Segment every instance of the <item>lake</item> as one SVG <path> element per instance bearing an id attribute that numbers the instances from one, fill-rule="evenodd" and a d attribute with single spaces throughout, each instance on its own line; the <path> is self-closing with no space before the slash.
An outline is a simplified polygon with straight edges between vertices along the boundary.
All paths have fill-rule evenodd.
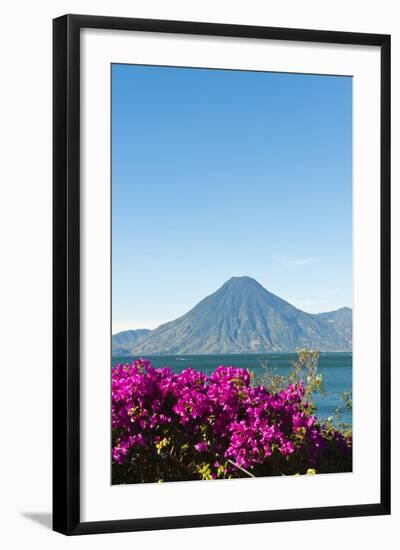
<path id="1" fill-rule="evenodd" d="M 145 356 L 151 361 L 151 365 L 156 368 L 169 367 L 172 371 L 177 373 L 189 367 L 210 374 L 218 365 L 233 366 L 250 370 L 257 376 L 261 376 L 265 365 L 278 374 L 287 375 L 291 369 L 291 365 L 297 358 L 297 353 L 267 353 L 265 354 L 236 354 L 214 355 L 199 355 Z M 352 354 L 347 352 L 329 352 L 320 354 L 318 369 L 323 376 L 326 396 L 315 395 L 315 402 L 317 406 L 317 416 L 326 418 L 334 414 L 337 407 L 344 406 L 339 394 L 352 389 Z M 128 363 L 139 357 L 112 357 L 112 365 L 114 366 L 120 363 Z M 352 410 L 343 408 L 342 417 L 345 422 L 352 423 Z"/>

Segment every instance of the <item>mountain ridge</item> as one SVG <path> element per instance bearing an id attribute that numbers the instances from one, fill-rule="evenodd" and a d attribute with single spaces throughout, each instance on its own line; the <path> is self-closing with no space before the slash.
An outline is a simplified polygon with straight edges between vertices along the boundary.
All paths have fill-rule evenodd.
<path id="1" fill-rule="evenodd" d="M 288 352 L 304 347 L 328 351 L 351 351 L 352 329 L 352 308 L 344 307 L 334 311 L 315 314 L 306 313 L 266 289 L 253 278 L 246 276 L 229 278 L 221 287 L 198 303 L 185 314 L 146 333 L 134 334 L 138 331 L 124 331 L 131 332 L 132 340 L 121 343 L 121 332 L 113 336 L 113 357 L 119 349 L 121 355 L 241 353 Z"/>

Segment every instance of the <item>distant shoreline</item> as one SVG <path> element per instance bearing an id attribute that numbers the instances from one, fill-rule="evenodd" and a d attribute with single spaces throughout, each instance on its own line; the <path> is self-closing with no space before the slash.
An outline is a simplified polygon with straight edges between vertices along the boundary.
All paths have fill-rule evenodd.
<path id="1" fill-rule="evenodd" d="M 292 355 L 297 356 L 298 351 L 269 351 L 267 352 L 243 352 L 199 353 L 172 353 L 168 352 L 166 353 L 154 353 L 150 354 L 144 353 L 140 353 L 129 355 L 112 355 L 112 359 L 125 359 L 143 357 L 153 357 L 157 358 L 166 357 L 201 357 L 205 356 L 209 357 L 230 356 L 255 356 L 288 355 Z M 338 351 L 320 351 L 320 355 L 333 354 L 347 354 L 352 355 L 353 351 L 336 350 Z"/>

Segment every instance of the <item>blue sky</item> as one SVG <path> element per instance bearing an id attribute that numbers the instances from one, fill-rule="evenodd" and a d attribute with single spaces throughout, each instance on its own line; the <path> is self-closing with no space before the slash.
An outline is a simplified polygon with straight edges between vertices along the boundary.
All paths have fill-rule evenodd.
<path id="1" fill-rule="evenodd" d="M 352 79 L 345 77 L 199 69 L 112 65 L 112 276 L 113 332 L 130 328 L 151 328 L 180 316 L 232 276 L 248 275 L 256 279 L 269 290 L 309 313 L 327 311 L 352 304 Z"/>

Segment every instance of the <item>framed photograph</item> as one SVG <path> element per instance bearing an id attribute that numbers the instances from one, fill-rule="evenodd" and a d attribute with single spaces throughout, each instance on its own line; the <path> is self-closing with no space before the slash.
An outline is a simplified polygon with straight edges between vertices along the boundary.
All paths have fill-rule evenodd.
<path id="1" fill-rule="evenodd" d="M 68 535 L 390 514 L 390 36 L 385 35 L 188 22 L 68 15 L 54 19 L 54 499 L 54 530 Z"/>

